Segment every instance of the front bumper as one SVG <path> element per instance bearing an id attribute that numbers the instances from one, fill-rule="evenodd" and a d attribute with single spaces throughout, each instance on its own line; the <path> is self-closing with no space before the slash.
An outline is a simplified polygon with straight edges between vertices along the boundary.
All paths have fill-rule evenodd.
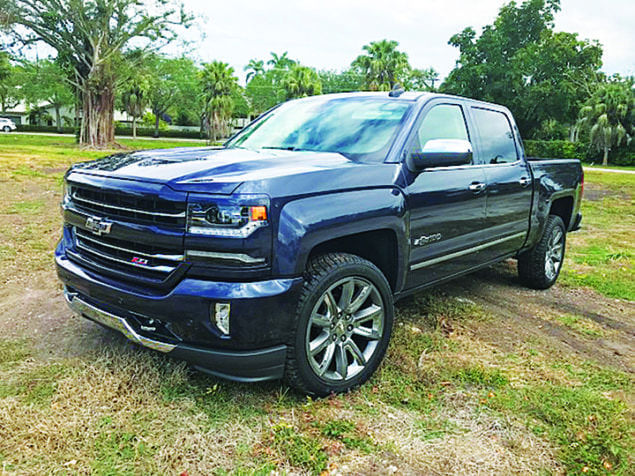
<path id="1" fill-rule="evenodd" d="M 292 337 L 293 322 L 302 282 L 302 278 L 272 280 L 248 283 L 222 282 L 185 278 L 166 294 L 157 294 L 153 291 L 143 290 L 121 282 L 112 282 L 94 274 L 67 258 L 62 243 L 56 251 L 56 263 L 58 275 L 65 285 L 65 296 L 70 307 L 77 313 L 102 325 L 119 331 L 131 341 L 189 362 L 199 369 L 224 378 L 241 381 L 259 381 L 282 378 L 286 356 L 286 344 Z M 217 302 L 229 302 L 231 306 L 231 330 L 229 335 L 223 335 L 210 320 L 210 311 Z M 160 323 L 161 331 L 153 332 L 142 324 L 149 319 Z"/>

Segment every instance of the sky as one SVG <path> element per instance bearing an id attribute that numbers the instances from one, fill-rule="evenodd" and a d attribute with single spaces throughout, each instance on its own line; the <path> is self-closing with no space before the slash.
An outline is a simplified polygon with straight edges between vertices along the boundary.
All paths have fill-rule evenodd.
<path id="1" fill-rule="evenodd" d="M 492 24 L 505 0 L 281 0 L 232 0 L 223 2 L 206 0 L 183 0 L 185 7 L 197 18 L 197 26 L 188 30 L 184 36 L 194 42 L 180 50 L 203 62 L 219 60 L 229 63 L 244 82 L 244 67 L 251 58 L 269 60 L 271 51 L 280 54 L 288 50 L 289 57 L 313 68 L 343 70 L 362 52 L 362 46 L 376 40 L 387 39 L 398 41 L 400 50 L 408 54 L 411 65 L 416 68 L 433 67 L 443 79 L 453 68 L 458 57 L 458 50 L 448 45 L 449 37 L 471 25 L 479 34 L 484 25 Z M 578 33 L 580 39 L 599 40 L 604 50 L 602 70 L 609 74 L 635 75 L 635 0 L 561 0 L 561 11 L 556 15 L 555 30 Z"/>

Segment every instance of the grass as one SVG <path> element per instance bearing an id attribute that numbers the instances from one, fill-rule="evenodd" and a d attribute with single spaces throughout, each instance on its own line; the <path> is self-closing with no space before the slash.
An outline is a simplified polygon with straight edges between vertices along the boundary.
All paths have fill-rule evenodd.
<path id="1" fill-rule="evenodd" d="M 621 174 L 587 171 L 585 197 L 582 204 L 583 221 L 581 230 L 568 236 L 567 255 L 561 278 L 563 283 L 573 286 L 588 286 L 607 296 L 635 301 L 635 212 L 635 174 Z"/>
<path id="2" fill-rule="evenodd" d="M 384 363 L 368 384 L 349 394 L 314 400 L 293 392 L 282 383 L 240 384 L 218 380 L 187 368 L 186 364 L 135 346 L 98 327 L 62 316 L 63 333 L 34 334 L 28 339 L 0 336 L 0 465 L 3 475 L 44 474 L 207 474 L 211 475 L 330 474 L 633 474 L 635 447 L 633 439 L 633 375 L 576 356 L 547 352 L 548 344 L 533 336 L 511 349 L 485 342 L 473 331 L 497 321 L 486 310 L 468 299 L 436 289 L 398 303 L 393 337 Z M 0 135 L 0 204 L 3 210 L 0 222 L 0 277 L 5 285 L 0 296 L 0 326 L 14 314 L 32 320 L 52 318 L 62 304 L 51 267 L 51 254 L 59 235 L 60 178 L 68 164 L 104 154 L 78 150 L 68 138 Z M 610 296 L 632 300 L 633 240 L 633 179 L 615 174 L 587 173 L 587 189 L 596 194 L 584 204 L 584 229 L 571 235 L 563 280 L 569 286 L 590 286 Z M 553 313 L 550 322 L 590 339 L 606 338 L 611 331 L 585 317 L 574 313 Z M 33 311 L 19 311 L 31 303 L 10 300 L 26 287 L 44 288 L 52 296 Z M 41 344 L 57 338 L 60 350 L 53 359 L 42 353 Z M 74 352 L 60 336 L 69 336 Z M 161 143 L 161 147 L 183 146 L 179 143 Z M 145 147 L 157 143 L 140 140 Z"/>

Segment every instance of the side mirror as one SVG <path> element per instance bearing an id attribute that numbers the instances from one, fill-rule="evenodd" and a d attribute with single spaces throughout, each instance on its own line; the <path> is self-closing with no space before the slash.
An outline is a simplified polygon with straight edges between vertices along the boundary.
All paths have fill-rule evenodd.
<path id="1" fill-rule="evenodd" d="M 445 139 L 435 139 L 427 141 L 422 150 L 413 151 L 407 158 L 407 167 L 413 172 L 419 172 L 427 168 L 466 165 L 472 163 L 473 154 L 470 142 L 465 140 Z"/>

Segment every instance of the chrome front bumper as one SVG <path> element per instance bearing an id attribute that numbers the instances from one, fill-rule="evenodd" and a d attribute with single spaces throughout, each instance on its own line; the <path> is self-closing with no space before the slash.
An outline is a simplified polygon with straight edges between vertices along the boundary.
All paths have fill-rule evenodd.
<path id="1" fill-rule="evenodd" d="M 120 332 L 131 341 L 146 347 L 165 353 L 171 352 L 176 346 L 172 344 L 162 342 L 147 338 L 137 333 L 124 318 L 120 317 L 99 309 L 81 299 L 78 294 L 64 290 L 65 298 L 70 308 L 79 315 L 87 318 L 105 326 Z"/>

